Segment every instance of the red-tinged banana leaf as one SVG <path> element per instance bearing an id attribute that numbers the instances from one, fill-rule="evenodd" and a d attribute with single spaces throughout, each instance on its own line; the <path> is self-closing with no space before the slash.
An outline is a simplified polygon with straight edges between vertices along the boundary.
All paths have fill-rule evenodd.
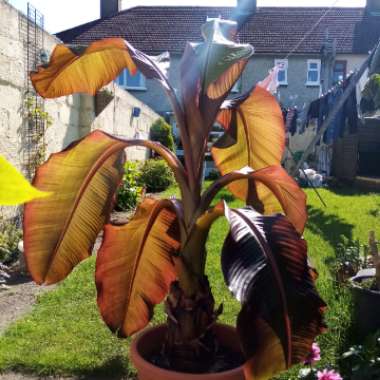
<path id="1" fill-rule="evenodd" d="M 137 332 L 146 326 L 151 319 L 154 305 L 159 304 L 167 294 L 171 283 L 176 277 L 172 256 L 177 253 L 180 246 L 180 239 L 178 231 L 178 218 L 170 205 L 170 201 L 162 201 L 147 198 L 139 207 L 133 219 L 127 224 L 123 226 L 106 225 L 103 243 L 98 253 L 96 265 L 96 282 L 98 294 L 98 304 L 102 317 L 111 330 L 118 333 L 119 337 L 127 337 Z"/>
<path id="2" fill-rule="evenodd" d="M 222 177 L 216 181 L 202 194 L 201 207 L 202 212 L 206 211 L 217 194 L 222 188 L 230 184 L 239 183 L 243 180 L 250 183 L 249 192 L 247 202 L 257 210 L 267 215 L 275 213 L 284 213 L 293 224 L 297 231 L 301 234 L 303 233 L 307 220 L 306 195 L 293 178 L 280 166 L 270 166 L 257 171 L 253 171 L 247 168 L 243 170 L 232 172 Z"/>
<path id="3" fill-rule="evenodd" d="M 76 49 L 60 44 L 55 47 L 48 65 L 39 67 L 37 72 L 31 74 L 31 80 L 37 92 L 44 98 L 55 98 L 76 93 L 83 93 L 94 94 L 102 87 L 117 77 L 123 69 L 127 68 L 133 76 L 137 71 L 137 68 L 131 57 L 129 50 L 124 40 L 120 38 L 110 38 L 97 41 L 88 46 L 85 50 L 81 52 Z"/>
<path id="4" fill-rule="evenodd" d="M 222 253 L 222 268 L 227 285 L 235 296 L 243 305 L 237 321 L 237 328 L 244 352 L 248 360 L 245 366 L 246 380 L 266 380 L 295 364 L 303 362 L 310 352 L 315 338 L 325 330 L 323 316 L 326 305 L 318 294 L 308 266 L 306 242 L 301 238 L 287 218 L 281 215 L 264 216 L 251 209 L 230 209 L 226 208 L 226 215 L 231 227 L 230 233 L 225 241 Z"/>
<path id="5" fill-rule="evenodd" d="M 215 162 L 222 175 L 247 167 L 257 170 L 273 165 L 280 165 L 285 150 L 285 128 L 281 109 L 276 99 L 267 91 L 257 85 L 250 93 L 234 100 L 225 102 L 218 116 L 218 120 L 227 132 L 215 143 L 212 149 L 212 154 Z M 249 191 L 249 181 L 239 181 L 229 185 L 230 191 L 237 197 L 243 200 L 247 199 Z"/>
<path id="6" fill-rule="evenodd" d="M 169 53 L 164 53 L 156 57 L 151 57 L 136 49 L 124 39 L 118 38 L 108 38 L 91 43 L 88 47 L 57 45 L 52 54 L 49 64 L 38 68 L 37 72 L 31 74 L 31 80 L 37 92 L 44 98 L 54 98 L 75 93 L 83 93 L 94 94 L 101 88 L 116 78 L 124 69 L 128 69 L 131 74 L 135 75 L 138 69 L 149 79 L 155 79 L 163 86 L 169 98 L 178 121 L 181 133 L 186 134 L 183 129 L 184 121 L 184 114 L 175 92 L 167 78 L 167 72 L 170 65 L 170 58 Z"/>
<path id="7" fill-rule="evenodd" d="M 167 72 L 170 65 L 170 58 L 169 53 L 164 53 L 156 57 L 149 56 L 136 49 L 122 38 L 108 38 L 91 43 L 87 48 L 73 46 L 57 45 L 53 52 L 48 65 L 39 67 L 37 72 L 31 74 L 31 79 L 37 92 L 45 98 L 54 98 L 79 92 L 84 93 L 94 94 L 102 87 L 116 78 L 124 69 L 128 69 L 131 74 L 135 75 L 138 69 L 149 79 L 156 79 L 162 84 L 169 94 L 175 110 L 179 110 L 178 102 L 175 96 L 174 92 L 167 79 Z"/>
<path id="8" fill-rule="evenodd" d="M 224 20 L 213 20 L 207 22 L 202 28 L 202 32 L 205 42 L 187 44 L 180 68 L 182 95 L 188 132 L 192 145 L 192 154 L 195 171 L 199 170 L 204 151 L 206 148 L 207 138 L 222 103 L 240 76 L 247 63 L 249 58 L 253 53 L 253 48 L 249 45 L 236 43 L 233 39 L 236 33 L 237 26 L 236 22 Z"/>
<path id="9" fill-rule="evenodd" d="M 104 133 L 95 131 L 84 139 L 71 145 L 65 150 L 51 156 L 47 162 L 38 168 L 33 184 L 40 190 L 54 193 L 51 197 L 29 203 L 25 206 L 24 219 L 24 241 L 26 261 L 30 272 L 35 282 L 39 284 L 53 284 L 63 279 L 70 273 L 74 266 L 91 254 L 93 245 L 97 236 L 107 221 L 112 207 L 114 194 L 123 174 L 124 150 L 127 144 Z"/>
<path id="10" fill-rule="evenodd" d="M 94 131 L 84 139 L 71 145 L 62 152 L 52 155 L 48 161 L 38 169 L 33 184 L 39 190 L 54 193 L 48 198 L 32 202 L 26 205 L 24 216 L 24 238 L 25 252 L 28 268 L 34 280 L 38 283 L 52 284 L 64 279 L 79 262 L 88 257 L 91 253 L 93 245 L 98 234 L 108 220 L 113 203 L 114 194 L 123 174 L 124 148 L 136 145 L 145 146 L 155 150 L 166 159 L 169 165 L 180 180 L 180 185 L 186 188 L 186 183 L 184 171 L 177 158 L 170 152 L 159 144 L 153 142 L 141 140 L 124 140 L 113 137 L 101 131 Z"/>

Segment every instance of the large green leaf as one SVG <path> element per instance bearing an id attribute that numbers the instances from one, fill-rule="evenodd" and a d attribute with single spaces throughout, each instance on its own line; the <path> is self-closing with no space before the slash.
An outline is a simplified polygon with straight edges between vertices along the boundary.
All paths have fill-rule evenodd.
<path id="1" fill-rule="evenodd" d="M 119 336 L 126 337 L 140 330 L 147 325 L 152 316 L 153 306 L 160 303 L 167 294 L 171 283 L 176 279 L 175 269 L 172 257 L 179 250 L 180 242 L 177 218 L 170 201 L 162 201 L 146 198 L 138 208 L 136 213 L 130 222 L 123 226 L 106 225 L 105 230 L 105 237 L 97 256 L 96 269 L 96 282 L 98 293 L 98 305 L 103 318 L 112 331 L 117 331 Z"/>
<path id="2" fill-rule="evenodd" d="M 268 380 L 278 373 L 304 360 L 311 351 L 311 346 L 317 335 L 324 331 L 323 314 L 326 305 L 317 293 L 307 260 L 307 250 L 306 243 L 295 230 L 291 223 L 283 215 L 263 216 L 251 209 L 229 210 L 227 207 L 226 213 L 231 229 L 223 247 L 222 258 L 222 266 L 225 280 L 230 290 L 243 305 L 237 321 L 238 332 L 247 360 L 245 370 L 246 380 Z"/>

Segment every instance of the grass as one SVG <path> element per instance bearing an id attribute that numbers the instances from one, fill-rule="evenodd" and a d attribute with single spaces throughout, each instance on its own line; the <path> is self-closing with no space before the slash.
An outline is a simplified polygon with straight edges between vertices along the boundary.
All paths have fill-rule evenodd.
<path id="1" fill-rule="evenodd" d="M 0 338 L 0 371 L 14 370 L 42 375 L 71 375 L 92 376 L 106 374 L 109 379 L 111 372 L 116 378 L 131 371 L 127 358 L 129 341 L 121 341 L 114 337 L 104 325 L 99 316 L 95 301 L 96 293 L 93 279 L 94 265 L 94 257 L 78 266 L 68 278 L 55 289 L 39 297 L 38 302 L 31 313 L 13 324 Z M 334 256 L 334 250 L 342 235 L 350 239 L 358 238 L 364 242 L 370 229 L 378 229 L 378 211 L 380 207 L 380 195 L 360 192 L 347 189 L 335 191 L 325 189 L 320 191 L 328 207 L 324 208 L 314 193 L 308 190 L 309 221 L 305 234 L 309 247 L 309 253 L 320 274 L 318 282 L 318 289 L 329 306 L 327 317 L 329 332 L 318 339 L 323 350 L 321 366 L 334 366 L 346 340 L 351 317 L 349 292 L 335 286 L 327 264 L 328 260 Z M 230 295 L 223 282 L 219 264 L 221 246 L 228 229 L 226 222 L 221 219 L 214 224 L 208 243 L 208 272 L 212 284 L 216 303 L 224 303 L 224 312 L 221 318 L 223 322 L 234 324 L 240 306 Z M 157 323 L 165 320 L 162 307 L 158 307 L 153 323 Z M 225 191 L 222 196 L 229 199 L 230 206 L 241 206 L 241 202 L 233 200 Z M 284 375 L 280 379 L 296 379 L 296 369 Z M 175 189 L 169 189 L 164 196 L 177 194 Z"/>

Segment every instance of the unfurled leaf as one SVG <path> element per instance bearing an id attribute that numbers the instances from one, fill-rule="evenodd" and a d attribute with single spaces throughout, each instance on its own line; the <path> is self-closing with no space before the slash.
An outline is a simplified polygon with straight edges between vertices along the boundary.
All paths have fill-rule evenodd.
<path id="1" fill-rule="evenodd" d="M 170 55 L 167 51 L 157 56 L 149 56 L 136 49 L 130 44 L 126 42 L 134 62 L 138 68 L 143 74 L 146 78 L 158 80 L 166 89 L 170 88 L 168 81 L 168 71 L 170 67 Z"/>
<path id="2" fill-rule="evenodd" d="M 10 206 L 22 204 L 30 201 L 34 199 L 43 198 L 50 196 L 50 193 L 40 191 L 31 185 L 18 170 L 14 167 L 0 154 L 0 205 Z"/>
<path id="3" fill-rule="evenodd" d="M 214 122 L 220 106 L 239 77 L 253 52 L 253 48 L 249 45 L 236 43 L 233 39 L 236 33 L 237 27 L 236 22 L 224 20 L 213 20 L 207 22 L 201 30 L 205 41 L 200 43 L 187 44 L 181 64 L 181 79 L 182 95 L 189 137 L 192 144 L 192 152 L 193 160 L 196 170 L 200 169 L 200 164 L 207 139 L 208 133 Z"/>
<path id="4" fill-rule="evenodd" d="M 201 61 L 201 69 L 202 75 L 201 79 L 202 89 L 206 93 L 210 99 L 218 99 L 229 91 L 240 76 L 247 62 L 247 59 L 253 54 L 254 50 L 252 46 L 247 44 L 238 44 L 233 39 L 237 32 L 237 25 L 235 21 L 217 19 L 206 22 L 202 28 L 202 32 L 205 42 L 196 46 L 196 52 Z"/>
<path id="5" fill-rule="evenodd" d="M 26 259 L 29 270 L 35 282 L 49 284 L 55 283 L 63 279 L 70 273 L 74 266 L 91 254 L 93 245 L 98 234 L 108 220 L 113 203 L 114 194 L 123 174 L 124 152 L 127 143 L 112 137 L 100 131 L 95 131 L 84 139 L 72 145 L 62 152 L 52 155 L 47 162 L 38 169 L 33 184 L 40 190 L 54 193 L 51 197 L 41 200 L 28 203 L 25 208 L 24 219 L 24 243 Z"/>
<path id="6" fill-rule="evenodd" d="M 104 240 L 97 257 L 96 270 L 96 282 L 98 293 L 98 305 L 103 318 L 112 331 L 118 331 L 119 336 L 127 337 L 144 328 L 151 319 L 154 305 L 160 303 L 167 294 L 171 283 L 176 277 L 172 256 L 179 249 L 178 222 L 176 215 L 169 207 L 170 201 L 161 201 L 147 198 L 139 207 L 133 219 L 127 224 L 123 226 L 106 225 Z"/>
<path id="7" fill-rule="evenodd" d="M 285 147 L 285 128 L 281 109 L 276 99 L 268 92 L 262 88 L 257 86 L 249 94 L 232 101 L 226 101 L 217 119 L 227 131 L 212 148 L 212 153 L 214 160 L 222 175 L 247 167 L 257 170 L 273 165 L 280 165 Z M 229 188 L 233 194 L 243 200 L 247 198 L 249 185 L 247 181 L 230 184 Z"/>
<path id="8" fill-rule="evenodd" d="M 227 210 L 227 217 L 231 226 L 231 231 L 224 244 L 222 255 L 222 267 L 226 282 L 230 290 L 243 305 L 238 318 L 237 326 L 244 352 L 248 360 L 245 366 L 246 380 L 267 380 L 294 364 L 303 362 L 310 352 L 316 336 L 324 331 L 323 314 L 326 305 L 318 295 L 308 267 L 306 242 L 301 238 L 287 218 L 281 215 L 263 216 L 251 209 Z"/>
<path id="9" fill-rule="evenodd" d="M 248 192 L 246 200 L 248 204 L 252 206 L 258 211 L 267 215 L 275 213 L 284 213 L 293 224 L 297 231 L 302 235 L 307 221 L 306 195 L 293 178 L 289 176 L 285 170 L 280 166 L 270 166 L 256 171 L 249 168 L 245 168 L 241 170 L 232 172 L 222 177 L 213 183 L 203 196 L 202 211 L 206 211 L 219 190 L 226 186 L 238 183 L 249 183 Z M 233 188 L 238 190 L 235 185 Z"/>
<path id="10" fill-rule="evenodd" d="M 45 67 L 41 66 L 36 73 L 31 73 L 31 80 L 37 92 L 44 98 L 54 98 L 75 93 L 83 93 L 94 94 L 102 87 L 107 84 L 118 76 L 122 70 L 126 68 L 134 75 L 137 70 L 136 66 L 131 57 L 130 52 L 125 41 L 120 38 L 110 38 L 97 41 L 88 46 L 84 51 L 78 52 L 64 45 L 57 45 L 52 54 L 49 64 Z"/>

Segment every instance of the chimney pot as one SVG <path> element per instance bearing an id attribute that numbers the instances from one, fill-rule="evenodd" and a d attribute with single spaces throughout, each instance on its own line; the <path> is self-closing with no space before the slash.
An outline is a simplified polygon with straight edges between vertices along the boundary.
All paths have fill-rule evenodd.
<path id="1" fill-rule="evenodd" d="M 106 18 L 114 15 L 120 12 L 121 10 L 121 6 L 122 0 L 100 0 L 100 17 L 102 18 Z"/>

